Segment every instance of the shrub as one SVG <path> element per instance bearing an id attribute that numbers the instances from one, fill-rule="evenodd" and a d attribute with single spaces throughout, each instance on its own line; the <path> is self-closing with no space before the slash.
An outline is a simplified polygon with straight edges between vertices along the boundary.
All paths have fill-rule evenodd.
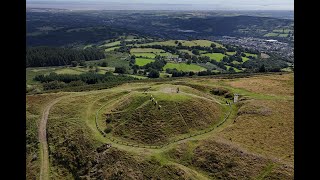
<path id="1" fill-rule="evenodd" d="M 102 68 L 103 67 L 107 67 L 108 65 L 108 63 L 104 61 L 104 62 L 101 63 Z"/>
<path id="2" fill-rule="evenodd" d="M 125 74 L 127 71 L 128 70 L 124 67 L 115 67 L 115 69 L 114 73 Z"/>
<path id="3" fill-rule="evenodd" d="M 219 88 L 215 88 L 210 91 L 210 92 L 215 95 L 221 96 L 229 92 L 225 89 Z"/>
<path id="4" fill-rule="evenodd" d="M 159 71 L 155 70 L 156 69 L 151 69 L 148 75 L 149 78 L 159 78 L 160 74 Z"/>
<path id="5" fill-rule="evenodd" d="M 225 94 L 224 93 L 224 97 L 229 99 L 233 99 L 233 97 L 234 97 L 232 93 L 228 92 Z"/>
<path id="6" fill-rule="evenodd" d="M 76 61 L 72 61 L 71 64 L 74 68 L 75 67 L 78 65 L 78 62 Z"/>
<path id="7" fill-rule="evenodd" d="M 111 123 L 112 119 L 113 118 L 109 117 L 106 119 L 106 123 Z"/>
<path id="8" fill-rule="evenodd" d="M 54 81 L 46 83 L 43 84 L 43 88 L 44 90 L 59 89 L 64 87 L 67 85 L 63 82 L 59 81 Z"/>
<path id="9" fill-rule="evenodd" d="M 107 134 L 111 132 L 112 131 L 112 127 L 111 126 L 107 126 L 104 130 L 105 133 Z"/>
<path id="10" fill-rule="evenodd" d="M 82 86 L 87 84 L 80 80 L 76 81 L 71 81 L 69 84 L 69 86 Z"/>
<path id="11" fill-rule="evenodd" d="M 85 61 L 80 61 L 79 65 L 85 67 L 86 65 Z"/>

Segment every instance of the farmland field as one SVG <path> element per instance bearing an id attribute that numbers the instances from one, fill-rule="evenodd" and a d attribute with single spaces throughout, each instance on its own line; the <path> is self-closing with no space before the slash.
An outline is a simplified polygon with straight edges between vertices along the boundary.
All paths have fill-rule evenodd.
<path id="1" fill-rule="evenodd" d="M 169 68 L 171 69 L 175 68 L 180 71 L 181 69 L 181 71 L 185 71 L 187 72 L 191 71 L 195 72 L 202 71 L 206 70 L 206 69 L 200 66 L 192 64 L 189 65 L 185 63 L 167 63 L 163 68 L 164 70 Z"/>
<path id="2" fill-rule="evenodd" d="M 108 48 L 109 47 L 116 46 L 120 45 L 120 41 L 117 41 L 113 42 L 107 43 L 101 46 L 102 47 L 104 47 Z"/>
<path id="3" fill-rule="evenodd" d="M 251 56 L 257 58 L 257 54 L 247 53 L 243 53 L 247 55 L 245 56 Z"/>
<path id="4" fill-rule="evenodd" d="M 130 53 L 157 53 L 164 52 L 164 51 L 160 49 L 146 48 L 132 48 L 130 51 Z"/>
<path id="5" fill-rule="evenodd" d="M 207 56 L 211 58 L 209 59 L 213 59 L 219 62 L 223 59 L 223 57 L 227 56 L 221 53 L 206 53 L 208 54 L 203 54 L 200 56 Z"/>
<path id="6" fill-rule="evenodd" d="M 120 47 L 115 46 L 117 47 L 106 48 L 105 51 L 107 52 L 112 51 L 119 48 Z"/>
<path id="7" fill-rule="evenodd" d="M 232 55 L 236 54 L 236 52 L 226 52 L 227 55 Z"/>
<path id="8" fill-rule="evenodd" d="M 139 66 L 143 66 L 147 64 L 156 61 L 154 60 L 143 58 L 136 58 L 136 64 Z"/>
<path id="9" fill-rule="evenodd" d="M 242 57 L 242 61 L 245 62 L 249 60 L 250 59 L 246 57 Z"/>
<path id="10" fill-rule="evenodd" d="M 279 35 L 278 33 L 268 33 L 263 36 L 267 37 L 275 37 Z"/>
<path id="11" fill-rule="evenodd" d="M 234 69 L 236 73 L 237 72 L 241 72 L 243 71 L 236 68 L 232 67 Z M 230 66 L 226 65 L 228 71 L 231 67 L 232 66 Z"/>

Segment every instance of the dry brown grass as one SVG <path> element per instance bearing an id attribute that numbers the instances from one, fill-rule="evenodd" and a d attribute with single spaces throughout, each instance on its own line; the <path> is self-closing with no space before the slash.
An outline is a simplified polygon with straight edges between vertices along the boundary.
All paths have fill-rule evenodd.
<path id="1" fill-rule="evenodd" d="M 246 100 L 239 110 L 237 118 L 236 118 L 234 123 L 222 131 L 220 135 L 225 138 L 242 145 L 252 151 L 277 158 L 293 164 L 294 152 L 294 105 L 293 101 L 273 100 Z"/>
<path id="2" fill-rule="evenodd" d="M 277 177 L 281 179 L 293 179 L 293 167 L 285 167 L 285 165 L 277 163 L 271 159 L 265 157 L 251 152 L 231 142 L 218 137 L 208 140 L 202 140 L 195 144 L 185 143 L 181 144 L 174 149 L 172 149 L 166 154 L 173 160 L 186 166 L 195 168 L 197 170 L 205 173 L 215 179 L 256 179 L 259 177 L 267 176 L 269 178 Z"/>
<path id="3" fill-rule="evenodd" d="M 39 147 L 38 134 L 38 130 L 39 122 L 41 118 L 41 114 L 45 105 L 46 104 L 50 102 L 50 101 L 63 95 L 64 94 L 45 94 L 41 95 L 32 95 L 26 96 L 26 178 L 29 179 L 36 179 L 39 177 L 40 163 L 40 156 L 38 148 Z"/>
<path id="4" fill-rule="evenodd" d="M 269 75 L 252 77 L 236 79 L 231 80 L 227 80 L 226 84 L 236 88 L 242 88 L 249 91 L 257 93 L 261 93 L 269 95 L 277 95 L 292 96 L 294 95 L 293 84 L 293 80 L 294 78 L 293 73 L 289 73 L 291 74 L 275 75 Z"/>

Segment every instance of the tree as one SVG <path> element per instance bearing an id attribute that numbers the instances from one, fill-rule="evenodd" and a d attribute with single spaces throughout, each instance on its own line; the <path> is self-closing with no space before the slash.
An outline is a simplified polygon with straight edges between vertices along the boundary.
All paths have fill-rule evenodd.
<path id="1" fill-rule="evenodd" d="M 234 73 L 235 71 L 233 67 L 230 67 L 228 71 Z"/>
<path id="2" fill-rule="evenodd" d="M 108 65 L 109 64 L 105 61 L 104 60 L 101 64 L 102 67 L 107 67 Z"/>
<path id="3" fill-rule="evenodd" d="M 215 42 L 214 44 L 213 42 L 211 45 L 212 48 L 215 48 L 216 46 Z"/>
<path id="4" fill-rule="evenodd" d="M 149 78 L 159 78 L 160 76 L 160 75 L 159 71 L 155 70 L 156 69 L 151 69 L 148 75 Z"/>
<path id="5" fill-rule="evenodd" d="M 134 75 L 135 73 L 136 75 L 139 69 L 139 66 L 137 65 L 133 65 L 132 67 Z"/>
<path id="6" fill-rule="evenodd" d="M 266 72 L 266 70 L 264 65 L 263 63 L 259 69 L 259 72 Z"/>
<path id="7" fill-rule="evenodd" d="M 128 71 L 127 70 L 126 68 L 122 66 L 123 67 L 116 67 L 114 73 L 124 74 Z"/>
<path id="8" fill-rule="evenodd" d="M 192 61 L 189 59 L 188 58 L 187 64 L 190 65 Z"/>
<path id="9" fill-rule="evenodd" d="M 196 74 L 192 71 L 190 71 L 189 74 L 189 76 L 192 76 Z"/>
<path id="10" fill-rule="evenodd" d="M 193 52 L 192 53 L 196 55 L 200 55 L 199 50 L 195 49 L 191 51 Z"/>
<path id="11" fill-rule="evenodd" d="M 136 58 L 135 55 L 132 55 L 130 58 L 129 66 L 130 64 L 130 66 L 134 66 L 136 62 Z"/>
<path id="12" fill-rule="evenodd" d="M 76 61 L 72 61 L 71 64 L 74 68 L 75 67 L 78 65 L 78 62 Z"/>
<path id="13" fill-rule="evenodd" d="M 86 65 L 85 61 L 81 61 L 80 60 L 79 65 L 85 67 Z"/>
<path id="14" fill-rule="evenodd" d="M 110 133 L 112 131 L 112 127 L 111 126 L 107 126 L 104 131 L 106 134 Z"/>

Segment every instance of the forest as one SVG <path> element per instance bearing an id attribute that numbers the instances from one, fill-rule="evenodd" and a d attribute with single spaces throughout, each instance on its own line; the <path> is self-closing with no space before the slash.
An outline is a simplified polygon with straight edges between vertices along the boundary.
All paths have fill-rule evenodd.
<path id="1" fill-rule="evenodd" d="M 37 67 L 56 66 L 60 66 L 71 65 L 72 62 L 77 62 L 93 60 L 97 60 L 105 58 L 105 54 L 104 53 L 101 49 L 95 48 L 77 49 L 73 48 L 51 47 L 41 46 L 39 47 L 31 47 L 27 48 L 26 53 L 26 67 Z"/>

